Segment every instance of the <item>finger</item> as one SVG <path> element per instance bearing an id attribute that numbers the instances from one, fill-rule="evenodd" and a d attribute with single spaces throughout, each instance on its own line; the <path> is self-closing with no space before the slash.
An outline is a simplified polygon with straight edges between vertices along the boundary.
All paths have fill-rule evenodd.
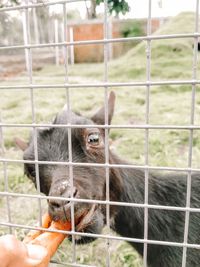
<path id="1" fill-rule="evenodd" d="M 45 228 L 49 228 L 51 224 L 52 220 L 49 214 L 47 213 L 43 215 L 42 220 L 42 227 Z"/>
<path id="2" fill-rule="evenodd" d="M 31 244 L 38 245 L 44 247 L 48 252 L 48 254 L 51 258 L 54 255 L 57 250 L 59 246 L 63 241 L 65 239 L 66 235 L 59 233 L 58 233 L 47 232 L 42 234 L 32 241 Z"/>
<path id="3" fill-rule="evenodd" d="M 33 230 L 29 231 L 29 232 L 25 237 L 23 241 L 26 245 L 27 244 L 29 243 L 37 237 L 42 233 L 42 231 L 36 230 Z"/>
<path id="4" fill-rule="evenodd" d="M 32 240 L 31 244 L 32 244 L 40 245 L 44 247 L 48 250 L 48 254 L 51 258 L 54 255 L 57 250 L 59 246 L 63 241 L 67 235 L 62 233 L 56 232 L 45 232 L 37 237 L 36 239 Z M 71 223 L 69 222 L 62 223 L 60 222 L 52 222 L 51 227 L 48 229 L 55 230 L 64 230 L 69 231 L 71 228 Z"/>
<path id="5" fill-rule="evenodd" d="M 25 237 L 23 241 L 23 242 L 27 244 L 29 243 L 36 238 L 41 234 L 44 232 L 40 230 L 31 230 Z M 47 213 L 43 215 L 42 220 L 42 227 L 44 228 L 48 228 L 51 224 L 52 221 L 51 218 L 48 213 Z"/>
<path id="6" fill-rule="evenodd" d="M 46 248 L 42 247 L 43 246 L 37 245 L 27 244 L 28 257 L 36 260 L 41 260 L 46 257 L 48 253 Z"/>

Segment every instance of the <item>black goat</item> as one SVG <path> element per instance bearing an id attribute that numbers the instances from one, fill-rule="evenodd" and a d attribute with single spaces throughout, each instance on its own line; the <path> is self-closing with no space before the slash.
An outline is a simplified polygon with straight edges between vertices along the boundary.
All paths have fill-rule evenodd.
<path id="1" fill-rule="evenodd" d="M 89 163 L 105 163 L 104 144 L 104 129 L 98 129 L 94 124 L 104 124 L 104 108 L 103 106 L 90 120 L 72 112 L 70 114 L 72 124 L 77 125 L 93 124 L 94 128 L 72 128 L 72 158 L 73 162 Z M 186 206 L 187 174 L 176 174 L 160 175 L 149 172 L 149 203 L 159 205 L 182 207 Z M 123 169 L 117 168 L 110 168 L 110 200 L 137 203 L 144 203 L 144 170 L 132 169 L 128 168 Z M 148 239 L 176 242 L 183 242 L 184 236 L 185 212 L 170 210 L 149 209 L 148 214 Z M 106 189 L 105 169 L 101 167 L 81 166 L 73 166 L 73 197 L 78 198 L 106 200 L 105 193 Z M 38 141 L 38 157 L 40 161 L 57 161 L 66 162 L 69 160 L 68 149 L 68 132 L 67 128 L 54 128 L 38 130 L 37 143 Z M 125 237 L 140 238 L 144 238 L 144 209 L 133 207 L 121 207 L 112 205 L 110 208 L 112 227 L 118 234 Z M 69 171 L 67 166 L 63 165 L 45 165 L 39 164 L 39 172 L 41 192 L 47 195 L 70 197 L 70 190 Z M 77 225 L 77 231 L 93 233 L 100 233 L 105 223 L 105 205 L 94 205 L 82 203 L 75 203 L 74 207 L 76 220 L 80 222 Z M 149 267 L 181 267 L 183 249 L 182 247 L 148 244 L 148 250 L 147 259 Z M 63 220 L 70 219 L 70 201 L 49 200 L 49 212 L 54 220 Z M 193 244 L 200 244 L 200 213 L 191 212 L 189 222 L 188 243 Z M 196 208 L 200 208 L 200 179 L 199 174 L 193 172 L 192 176 L 191 207 Z M 17 138 L 16 143 L 24 152 L 24 160 L 35 160 L 34 151 L 33 138 L 31 137 L 28 144 Z M 187 252 L 187 267 L 200 267 L 200 250 L 188 247 Z M 27 163 L 25 166 L 25 174 L 36 184 L 36 174 L 34 164 Z M 63 110 L 54 120 L 54 124 L 68 124 L 68 114 L 67 110 Z M 109 162 L 112 164 L 128 164 L 124 160 L 119 158 L 111 151 L 109 151 Z M 109 124 L 111 121 L 114 109 L 115 95 L 111 92 L 109 99 Z M 77 243 L 84 243 L 92 241 L 95 238 L 78 236 Z M 143 243 L 131 243 L 136 250 L 142 255 L 143 253 Z"/>

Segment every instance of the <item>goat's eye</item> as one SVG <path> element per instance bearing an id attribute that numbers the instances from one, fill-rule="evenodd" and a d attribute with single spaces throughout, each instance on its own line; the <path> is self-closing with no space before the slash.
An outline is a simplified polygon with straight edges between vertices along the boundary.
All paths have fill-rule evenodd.
<path id="1" fill-rule="evenodd" d="M 96 146 L 98 146 L 100 142 L 100 134 L 98 133 L 90 133 L 88 136 L 87 142 L 91 145 Z"/>

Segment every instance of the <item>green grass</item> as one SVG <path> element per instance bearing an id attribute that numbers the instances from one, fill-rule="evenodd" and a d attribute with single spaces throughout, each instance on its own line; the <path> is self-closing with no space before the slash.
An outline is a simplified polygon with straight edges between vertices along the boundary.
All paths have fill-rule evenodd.
<path id="1" fill-rule="evenodd" d="M 158 40 L 151 42 L 152 49 L 151 74 L 152 80 L 161 80 L 192 79 L 192 47 L 193 39 L 187 39 Z M 173 86 L 165 85 L 150 88 L 150 109 L 149 120 L 150 124 L 190 125 L 192 90 L 192 86 L 188 85 Z M 164 130 L 149 130 L 149 164 L 155 166 L 187 167 L 188 161 L 189 131 L 183 130 Z M 122 88 L 113 88 L 117 97 L 113 124 L 145 124 L 146 92 L 146 87 L 124 87 Z M 109 62 L 109 80 L 117 82 L 138 81 L 146 81 L 146 57 L 145 53 L 146 43 L 142 42 L 119 59 Z M 111 143 L 111 149 L 126 159 L 140 165 L 144 164 L 145 158 L 144 150 L 145 142 L 145 130 L 112 129 L 110 133 Z M 9 123 L 32 123 L 32 116 L 29 90 L 6 90 L 1 90 L 0 98 L 2 121 Z M 49 90 L 45 89 L 34 90 L 35 118 L 36 122 L 51 122 L 56 113 L 60 111 L 66 102 L 66 90 L 57 88 Z M 70 98 L 73 110 L 78 111 L 87 116 L 91 116 L 104 101 L 104 88 L 79 88 L 70 90 Z M 29 225 L 33 225 L 38 219 L 38 201 L 20 198 L 10 198 L 11 218 L 13 222 Z M 69 83 L 89 83 L 103 81 L 104 64 L 78 64 L 69 67 Z M 118 267 L 142 267 L 141 260 L 133 249 L 124 242 L 111 241 L 111 266 Z M 101 267 L 106 266 L 106 240 L 100 239 L 91 244 L 77 247 L 77 261 L 82 264 L 95 264 Z M 13 192 L 32 193 L 36 192 L 32 184 L 23 174 L 23 165 L 7 163 L 9 190 Z M 194 30 L 194 13 L 184 13 L 174 18 L 162 27 L 156 34 L 190 33 Z M 29 128 L 3 128 L 5 151 L 4 158 L 21 159 L 23 154 L 14 146 L 13 137 L 18 136 L 27 140 L 29 135 Z M 48 65 L 38 72 L 34 73 L 33 82 L 37 84 L 60 84 L 64 82 L 64 66 L 56 67 L 52 65 Z M 192 167 L 199 168 L 200 152 L 199 131 L 193 130 L 193 154 Z M 70 262 L 72 255 L 71 244 L 66 240 L 56 255 L 54 259 Z M 20 76 L 6 81 L 1 81 L 0 85 L 17 85 L 29 83 L 25 73 Z M 195 125 L 199 125 L 200 115 L 200 87 L 196 86 L 195 117 L 194 121 Z M 0 221 L 7 221 L 7 206 L 5 197 L 0 199 Z M 3 166 L 0 166 L 0 189 L 5 191 Z M 24 235 L 24 230 L 17 229 L 14 233 L 21 239 Z M 0 233 L 8 232 L 8 228 L 0 227 Z M 46 204 L 43 200 L 42 205 L 45 212 Z M 109 230 L 105 229 L 105 233 Z"/>

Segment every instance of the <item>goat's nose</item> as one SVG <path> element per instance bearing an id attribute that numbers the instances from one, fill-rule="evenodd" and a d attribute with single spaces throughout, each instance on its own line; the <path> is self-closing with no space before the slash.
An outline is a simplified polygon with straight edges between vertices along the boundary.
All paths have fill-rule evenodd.
<path id="1" fill-rule="evenodd" d="M 63 207 L 70 203 L 70 201 L 68 200 L 64 200 L 50 199 L 49 202 L 49 206 L 53 209 L 55 210 Z M 64 189 L 64 187 L 62 188 L 59 187 L 55 192 L 55 194 L 51 193 L 51 196 L 58 197 L 63 197 L 70 198 L 71 196 L 71 189 L 72 188 L 68 187 Z M 75 188 L 77 187 L 73 187 L 72 192 L 73 197 L 77 197 L 76 196 L 78 192 L 79 191 Z"/>

